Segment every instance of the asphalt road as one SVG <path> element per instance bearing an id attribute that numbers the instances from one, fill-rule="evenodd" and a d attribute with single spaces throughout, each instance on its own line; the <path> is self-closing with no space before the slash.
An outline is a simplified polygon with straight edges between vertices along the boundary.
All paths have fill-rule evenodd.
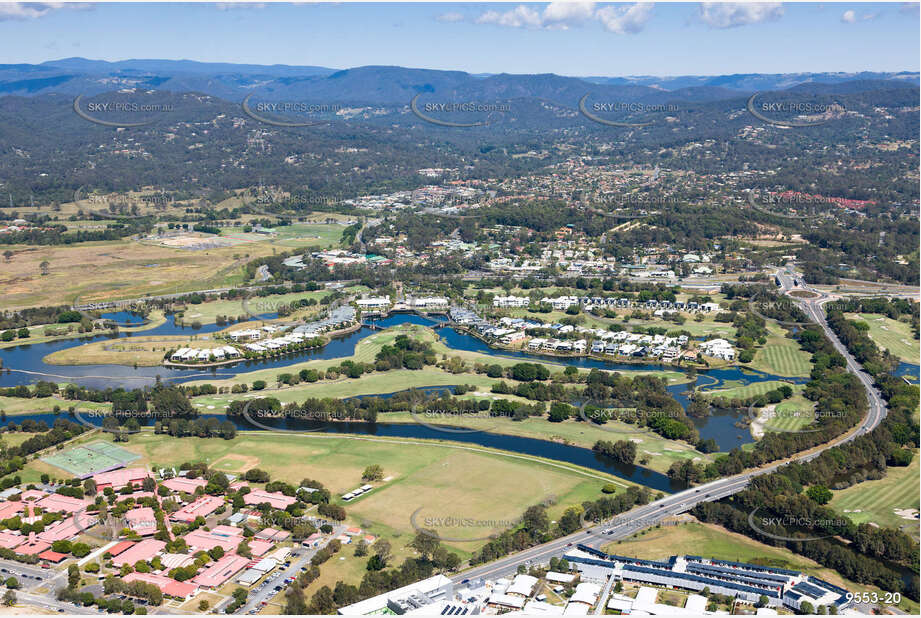
<path id="1" fill-rule="evenodd" d="M 874 429 L 886 415 L 886 407 L 881 395 L 874 387 L 872 379 L 839 341 L 826 322 L 822 305 L 831 300 L 829 296 L 801 284 L 798 288 L 814 292 L 818 296 L 808 300 L 795 298 L 807 315 L 822 328 L 829 339 L 846 360 L 848 370 L 856 375 L 866 390 L 869 406 L 868 413 L 856 430 L 825 445 L 821 449 L 755 470 L 718 480 L 674 494 L 619 515 L 611 522 L 604 523 L 506 557 L 488 564 L 475 567 L 451 578 L 457 584 L 469 579 L 488 578 L 493 579 L 515 573 L 519 564 L 538 564 L 547 562 L 552 556 L 560 556 L 569 546 L 580 543 L 593 547 L 597 547 L 629 537 L 642 530 L 654 526 L 667 517 L 685 512 L 702 502 L 718 500 L 743 490 L 754 477 L 773 472 L 791 461 L 809 461 L 828 448 L 845 443 Z M 778 270 L 784 293 L 794 289 L 793 280 L 799 277 L 789 269 Z"/>

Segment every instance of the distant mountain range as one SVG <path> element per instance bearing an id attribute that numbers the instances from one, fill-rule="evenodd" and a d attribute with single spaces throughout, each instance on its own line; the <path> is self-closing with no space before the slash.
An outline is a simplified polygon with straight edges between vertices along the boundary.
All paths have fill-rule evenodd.
<path id="1" fill-rule="evenodd" d="M 346 105 L 406 105 L 416 94 L 437 95 L 440 101 L 495 101 L 532 98 L 573 106 L 585 95 L 630 103 L 703 102 L 738 98 L 755 92 L 795 89 L 818 92 L 851 92 L 919 86 L 919 72 L 812 73 L 658 77 L 648 76 L 618 77 L 575 77 L 550 74 L 516 75 L 509 74 L 475 75 L 464 72 L 381 66 L 367 66 L 341 70 L 315 66 L 258 65 L 165 60 L 129 60 L 114 62 L 70 58 L 37 64 L 0 64 L 0 94 L 28 97 L 53 93 L 75 96 L 132 88 L 178 92 L 197 92 L 233 101 L 256 92 L 260 100 L 319 102 Z"/>

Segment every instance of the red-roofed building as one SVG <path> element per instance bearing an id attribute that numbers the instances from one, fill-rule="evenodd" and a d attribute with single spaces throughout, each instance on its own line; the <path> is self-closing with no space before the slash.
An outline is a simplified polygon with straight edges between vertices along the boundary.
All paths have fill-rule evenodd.
<path id="1" fill-rule="evenodd" d="M 153 509 L 149 507 L 143 507 L 130 510 L 125 513 L 125 517 L 128 523 L 128 528 L 141 536 L 147 536 L 155 534 L 157 530 L 157 523 Z"/>
<path id="2" fill-rule="evenodd" d="M 280 492 L 267 492 L 261 489 L 254 489 L 244 496 L 244 503 L 251 505 L 258 505 L 264 503 L 269 503 L 273 509 L 283 510 L 297 501 L 296 497 L 291 496 L 287 496 Z"/>
<path id="3" fill-rule="evenodd" d="M 49 495 L 45 492 L 37 489 L 30 489 L 25 491 L 20 494 L 20 501 L 33 501 L 38 500 L 47 495 Z"/>
<path id="4" fill-rule="evenodd" d="M 74 516 L 70 518 L 56 522 L 46 527 L 44 531 L 38 534 L 38 538 L 43 541 L 50 543 L 61 540 L 68 540 L 84 532 L 85 528 L 77 525 Z"/>
<path id="5" fill-rule="evenodd" d="M 122 541 L 113 546 L 105 551 L 112 556 L 117 556 L 125 551 L 131 547 L 136 544 L 132 541 Z"/>
<path id="6" fill-rule="evenodd" d="M 208 482 L 204 479 L 189 479 L 182 477 L 176 477 L 162 481 L 162 485 L 175 492 L 183 492 L 193 494 L 200 487 L 205 487 Z"/>
<path id="7" fill-rule="evenodd" d="M 59 494 L 50 494 L 38 500 L 35 505 L 41 508 L 46 512 L 58 512 L 71 514 L 83 510 L 93 502 L 83 499 L 79 499 Z"/>
<path id="8" fill-rule="evenodd" d="M 242 529 L 233 526 L 223 525 L 218 525 L 211 528 L 210 532 L 215 535 L 229 537 L 241 537 L 243 533 Z"/>
<path id="9" fill-rule="evenodd" d="M 24 511 L 24 504 L 20 501 L 9 501 L 0 503 L 0 520 L 11 518 L 17 514 Z"/>
<path id="10" fill-rule="evenodd" d="M 112 559 L 113 565 L 120 567 L 125 564 L 132 565 L 139 561 L 148 561 L 161 552 L 166 546 L 165 542 L 154 539 L 146 539 L 135 544 Z"/>
<path id="11" fill-rule="evenodd" d="M 255 539 L 247 541 L 253 556 L 261 557 L 275 545 L 271 541 Z"/>
<path id="12" fill-rule="evenodd" d="M 213 496 L 203 496 L 186 505 L 171 515 L 172 520 L 184 523 L 189 523 L 195 520 L 197 516 L 207 517 L 219 508 L 224 504 L 224 498 Z"/>
<path id="13" fill-rule="evenodd" d="M 167 553 L 160 556 L 160 560 L 164 570 L 168 572 L 171 569 L 184 567 L 194 562 L 195 558 L 193 556 L 186 554 Z"/>
<path id="14" fill-rule="evenodd" d="M 201 551 L 209 551 L 213 548 L 218 546 L 222 547 L 225 552 L 234 551 L 243 540 L 243 536 L 231 536 L 215 534 L 211 532 L 199 529 L 186 534 L 183 538 L 192 552 Z"/>
<path id="15" fill-rule="evenodd" d="M 7 549 L 12 549 L 20 545 L 24 542 L 25 538 L 23 535 L 7 531 L 0 531 L 0 547 Z"/>
<path id="16" fill-rule="evenodd" d="M 144 468 L 137 467 L 135 468 L 123 468 L 93 475 L 92 479 L 96 482 L 97 491 L 102 492 L 105 488 L 110 487 L 117 490 L 129 485 L 137 487 L 141 485 L 144 479 L 150 477 L 150 473 Z"/>
<path id="17" fill-rule="evenodd" d="M 60 562 L 66 558 L 67 554 L 56 552 L 49 550 L 47 550 L 37 555 L 39 559 L 44 560 L 56 564 Z"/>
<path id="18" fill-rule="evenodd" d="M 144 573 L 132 572 L 122 578 L 124 582 L 129 583 L 136 581 L 140 581 L 157 586 L 164 595 L 182 600 L 186 600 L 192 596 L 199 590 L 199 586 L 193 583 L 181 582 L 166 576 L 149 573 Z"/>
<path id="19" fill-rule="evenodd" d="M 271 528 L 266 528 L 255 534 L 255 538 L 277 542 L 283 542 L 289 539 L 292 534 L 288 531 Z"/>
<path id="20" fill-rule="evenodd" d="M 201 586 L 207 588 L 216 588 L 222 585 L 250 564 L 250 559 L 234 554 L 227 554 L 204 569 L 204 571 L 196 576 L 192 581 Z"/>
<path id="21" fill-rule="evenodd" d="M 15 548 L 14 551 L 19 554 L 26 555 L 33 555 L 38 554 L 50 548 L 51 547 L 51 543 L 40 540 L 39 541 L 34 532 L 29 535 L 28 540 Z"/>

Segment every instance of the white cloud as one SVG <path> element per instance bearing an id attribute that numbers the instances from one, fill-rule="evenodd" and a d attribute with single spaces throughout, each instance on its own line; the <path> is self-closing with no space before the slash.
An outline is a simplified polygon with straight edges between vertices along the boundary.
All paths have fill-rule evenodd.
<path id="1" fill-rule="evenodd" d="M 244 3 L 228 2 L 226 3 L 215 3 L 216 8 L 223 11 L 241 9 L 261 9 L 265 8 L 265 3 Z"/>
<path id="2" fill-rule="evenodd" d="M 476 22 L 482 24 L 494 24 L 508 27 L 519 28 L 540 28 L 542 25 L 541 15 L 536 11 L 523 5 L 519 5 L 514 9 L 504 12 L 492 11 L 488 11 L 484 13 L 477 18 Z"/>
<path id="3" fill-rule="evenodd" d="M 777 20 L 783 16 L 784 10 L 782 3 L 721 3 L 703 2 L 700 6 L 700 17 L 703 22 L 714 28 L 724 29 Z"/>
<path id="4" fill-rule="evenodd" d="M 588 20 L 593 19 L 594 9 L 594 2 L 553 2 L 547 6 L 542 15 L 543 26 L 546 28 L 561 29 L 567 29 L 571 26 L 579 26 Z"/>
<path id="5" fill-rule="evenodd" d="M 638 3 L 627 7 L 605 7 L 598 10 L 597 15 L 606 30 L 617 34 L 636 33 L 642 31 L 651 16 L 653 5 L 648 3 Z"/>
<path id="6" fill-rule="evenodd" d="M 580 27 L 592 21 L 598 21 L 607 31 L 618 34 L 636 33 L 641 31 L 651 16 L 652 3 L 640 3 L 624 6 L 607 6 L 597 9 L 594 2 L 552 2 L 541 12 L 528 6 L 521 5 L 504 12 L 490 10 L 481 14 L 475 21 L 480 24 L 491 24 L 515 28 L 565 30 L 575 27 Z"/>
<path id="7" fill-rule="evenodd" d="M 842 23 L 853 24 L 859 21 L 871 21 L 879 17 L 880 13 L 868 13 L 858 16 L 854 10 L 847 10 L 842 14 L 841 19 Z"/>
<path id="8" fill-rule="evenodd" d="M 92 5 L 86 4 L 75 4 L 55 2 L 51 3 L 0 3 L 0 21 L 20 20 L 20 21 L 40 18 L 56 10 L 63 9 L 85 9 L 92 8 Z"/>
<path id="9" fill-rule="evenodd" d="M 436 19 L 437 21 L 450 23 L 463 21 L 464 17 L 461 13 L 453 12 L 449 12 L 437 16 Z"/>

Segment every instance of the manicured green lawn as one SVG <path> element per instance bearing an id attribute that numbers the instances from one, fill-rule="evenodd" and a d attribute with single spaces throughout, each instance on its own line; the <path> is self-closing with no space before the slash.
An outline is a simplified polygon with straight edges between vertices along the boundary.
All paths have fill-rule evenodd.
<path id="1" fill-rule="evenodd" d="M 912 464 L 906 467 L 890 467 L 883 479 L 862 482 L 843 490 L 835 491 L 831 504 L 833 508 L 856 523 L 873 522 L 884 526 L 902 529 L 917 539 L 919 535 L 919 526 L 917 516 L 919 505 L 919 455 L 916 451 Z M 895 513 L 895 509 L 915 509 L 915 519 L 906 519 Z"/>
<path id="2" fill-rule="evenodd" d="M 783 336 L 784 330 L 775 325 L 768 325 L 769 334 L 765 346 L 758 349 L 752 362 L 745 366 L 773 374 L 788 377 L 806 377 L 810 374 L 812 367 L 810 354 L 802 350 L 796 341 Z"/>
<path id="3" fill-rule="evenodd" d="M 789 399 L 777 404 L 774 417 L 765 424 L 765 431 L 772 431 L 791 432 L 802 428 L 814 422 L 815 415 L 814 410 L 814 403 L 797 394 Z M 801 391 L 802 386 L 798 386 Z"/>
<path id="4" fill-rule="evenodd" d="M 77 411 L 92 410 L 110 410 L 111 403 L 101 403 L 69 400 L 57 397 L 35 398 L 24 398 L 0 396 L 0 409 L 8 415 L 44 413 L 51 413 L 55 405 L 61 406 L 61 418 L 68 418 L 67 409 L 73 405 Z"/>
<path id="5" fill-rule="evenodd" d="M 863 321 L 869 325 L 869 336 L 880 347 L 888 350 L 903 361 L 917 365 L 921 356 L 921 346 L 918 339 L 914 338 L 910 325 L 906 322 L 899 321 L 877 314 L 848 314 L 848 319 Z"/>
<path id="6" fill-rule="evenodd" d="M 803 387 L 800 385 L 795 385 L 780 381 L 765 381 L 742 385 L 740 382 L 737 386 L 730 382 L 726 382 L 726 387 L 712 390 L 708 389 L 700 389 L 704 392 L 711 395 L 730 398 L 746 398 L 763 394 L 782 386 L 790 386 L 795 392 L 797 386 Z"/>
<path id="7" fill-rule="evenodd" d="M 334 493 L 334 501 L 343 505 L 353 522 L 409 539 L 415 532 L 413 522 L 422 527 L 435 518 L 474 518 L 479 525 L 437 524 L 440 535 L 472 540 L 451 542 L 463 551 L 473 551 L 486 541 L 472 537 L 485 536 L 506 526 L 493 526 L 494 522 L 515 522 L 527 507 L 547 500 L 552 518 L 560 515 L 565 507 L 602 496 L 600 489 L 608 482 L 625 489 L 627 483 L 610 475 L 557 462 L 455 443 L 360 436 L 243 432 L 232 440 L 171 437 L 144 432 L 133 435 L 121 446 L 143 456 L 133 465 L 176 466 L 187 461 L 202 461 L 219 470 L 238 475 L 254 466 L 265 470 L 274 478 L 297 484 L 303 478 L 318 479 Z M 370 464 L 383 465 L 385 480 L 374 483 L 376 488 L 358 500 L 343 504 L 338 496 L 361 485 L 362 471 Z M 60 478 L 62 472 L 42 462 L 30 462 L 23 472 L 24 480 L 48 471 Z M 101 439 L 98 433 L 84 441 Z"/>

